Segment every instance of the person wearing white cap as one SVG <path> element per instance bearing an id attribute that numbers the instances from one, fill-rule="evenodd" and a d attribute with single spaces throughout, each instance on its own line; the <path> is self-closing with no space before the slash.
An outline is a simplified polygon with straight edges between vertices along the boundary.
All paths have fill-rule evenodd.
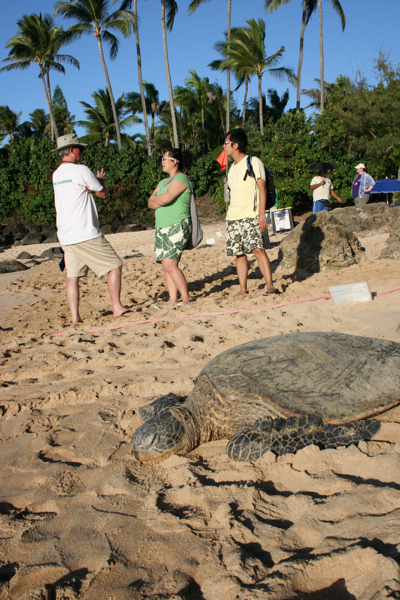
<path id="1" fill-rule="evenodd" d="M 354 199 L 355 205 L 360 205 L 367 204 L 370 199 L 370 192 L 375 184 L 375 180 L 366 172 L 366 168 L 363 163 L 359 163 L 355 168 L 358 173 L 353 182 L 352 187 L 352 196 Z"/>
<path id="2" fill-rule="evenodd" d="M 107 275 L 107 283 L 115 317 L 128 316 L 134 313 L 122 305 L 120 299 L 122 262 L 100 230 L 97 209 L 94 199 L 94 194 L 105 200 L 107 193 L 105 182 L 105 173 L 103 169 L 97 171 L 97 178 L 88 167 L 79 164 L 86 144 L 80 142 L 76 134 L 68 134 L 57 138 L 57 149 L 53 150 L 58 153 L 62 162 L 53 174 L 53 181 L 57 219 L 57 232 L 60 243 L 64 251 L 64 257 L 67 274 L 66 292 L 73 323 L 82 322 L 79 311 L 79 278 L 87 275 L 88 267 L 99 276 Z"/>

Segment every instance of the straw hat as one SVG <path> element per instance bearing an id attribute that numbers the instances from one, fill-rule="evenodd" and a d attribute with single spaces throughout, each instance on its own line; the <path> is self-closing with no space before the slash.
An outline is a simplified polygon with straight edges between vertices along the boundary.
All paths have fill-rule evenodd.
<path id="1" fill-rule="evenodd" d="M 363 163 L 359 163 L 355 168 L 355 169 L 359 169 L 360 168 L 364 169 L 366 168 L 364 164 Z"/>
<path id="2" fill-rule="evenodd" d="M 78 147 L 85 148 L 88 144 L 80 142 L 78 137 L 75 132 L 72 134 L 68 134 L 58 137 L 57 142 L 57 148 L 52 152 L 57 152 L 64 149 L 71 147 Z"/>

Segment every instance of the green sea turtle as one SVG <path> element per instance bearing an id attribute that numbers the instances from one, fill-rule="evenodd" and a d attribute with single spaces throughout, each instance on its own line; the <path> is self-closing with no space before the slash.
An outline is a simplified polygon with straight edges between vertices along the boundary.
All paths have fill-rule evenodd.
<path id="1" fill-rule="evenodd" d="M 373 437 L 380 429 L 380 421 L 364 419 L 385 411 L 400 403 L 400 344 L 386 340 L 355 336 L 338 333 L 318 332 L 283 335 L 262 339 L 233 348 L 215 357 L 199 374 L 194 388 L 185 401 L 171 394 L 139 409 L 139 416 L 146 421 L 133 435 L 133 447 L 136 458 L 142 462 L 164 458 L 171 454 L 185 454 L 201 444 L 212 440 L 230 438 L 227 448 L 228 457 L 241 461 L 254 461 L 269 450 L 279 455 L 294 452 L 310 444 L 315 444 L 323 448 L 333 448 Z"/>

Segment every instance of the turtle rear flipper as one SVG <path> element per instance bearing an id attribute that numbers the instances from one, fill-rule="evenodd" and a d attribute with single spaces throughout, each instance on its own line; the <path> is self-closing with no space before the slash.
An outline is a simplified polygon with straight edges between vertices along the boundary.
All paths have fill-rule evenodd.
<path id="1" fill-rule="evenodd" d="M 315 444 L 321 448 L 336 448 L 340 446 L 346 446 L 362 440 L 370 439 L 380 430 L 380 422 L 372 420 L 362 420 L 343 425 L 325 425 L 319 417 L 309 416 L 307 417 L 292 417 L 286 420 L 266 418 L 258 420 L 252 427 L 238 432 L 232 437 L 227 446 L 227 453 L 230 458 L 239 461 L 255 461 L 268 451 L 271 451 L 279 456 L 289 453 L 294 453 L 307 446 Z"/>

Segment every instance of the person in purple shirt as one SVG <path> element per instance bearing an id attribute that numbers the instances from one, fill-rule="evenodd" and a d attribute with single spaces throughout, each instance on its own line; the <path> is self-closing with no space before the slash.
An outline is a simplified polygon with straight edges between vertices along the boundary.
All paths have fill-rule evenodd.
<path id="1" fill-rule="evenodd" d="M 354 180 L 352 186 L 352 196 L 354 200 L 356 206 L 366 204 L 370 201 L 370 192 L 375 184 L 375 180 L 366 172 L 366 168 L 363 163 L 359 163 L 355 168 L 356 168 L 358 174 Z"/>

